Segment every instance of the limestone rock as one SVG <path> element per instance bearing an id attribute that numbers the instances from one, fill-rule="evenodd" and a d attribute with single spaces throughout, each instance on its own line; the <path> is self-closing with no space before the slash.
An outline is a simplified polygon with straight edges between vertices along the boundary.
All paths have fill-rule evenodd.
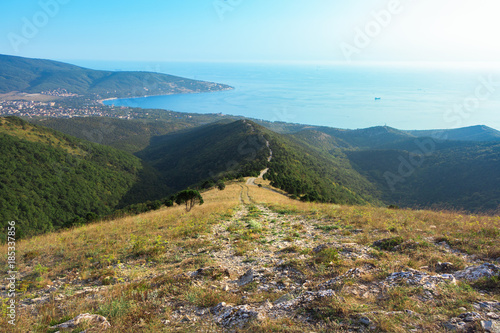
<path id="1" fill-rule="evenodd" d="M 500 274 L 500 267 L 489 263 L 485 263 L 479 266 L 470 266 L 461 271 L 454 272 L 454 276 L 460 280 L 465 280 L 474 281 L 483 278 L 489 278 Z"/>
<path id="2" fill-rule="evenodd" d="M 110 323 L 109 323 L 105 317 L 99 315 L 86 313 L 85 314 L 81 314 L 74 318 L 66 322 L 50 327 L 50 329 L 72 329 L 83 323 L 91 323 L 97 327 L 105 330 L 111 327 Z"/>
<path id="3" fill-rule="evenodd" d="M 493 333 L 500 333 L 500 321 L 488 320 L 486 321 L 481 321 L 481 325 L 482 329 L 486 332 Z"/>
<path id="4" fill-rule="evenodd" d="M 255 272 L 251 269 L 249 269 L 246 273 L 239 278 L 237 282 L 238 286 L 244 286 L 250 283 L 254 280 Z"/>
<path id="5" fill-rule="evenodd" d="M 212 308 L 211 312 L 214 316 L 215 322 L 219 325 L 227 328 L 236 327 L 240 327 L 244 325 L 249 321 L 254 318 L 258 318 L 262 319 L 263 317 L 260 313 L 252 309 L 247 305 L 234 306 L 228 305 L 223 301 Z"/>
<path id="6" fill-rule="evenodd" d="M 454 276 L 449 274 L 435 275 L 430 275 L 424 272 L 416 270 L 410 269 L 409 271 L 403 272 L 396 272 L 389 275 L 385 280 L 385 284 L 389 286 L 393 286 L 401 282 L 404 282 L 410 285 L 422 286 L 426 289 L 430 289 L 431 290 L 435 289 L 437 284 L 442 283 L 447 283 L 456 284 L 456 280 Z"/>

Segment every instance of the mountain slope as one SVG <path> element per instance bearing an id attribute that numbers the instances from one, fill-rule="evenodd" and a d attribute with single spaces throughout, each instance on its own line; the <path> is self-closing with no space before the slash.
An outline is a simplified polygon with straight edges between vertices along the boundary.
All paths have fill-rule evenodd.
<path id="1" fill-rule="evenodd" d="M 147 72 L 118 72 L 93 70 L 55 61 L 25 58 L 13 56 L 0 55 L 0 94 L 14 91 L 34 93 L 64 89 L 68 92 L 81 95 L 89 95 L 102 98 L 121 97 L 135 97 L 147 95 L 162 95 L 178 93 L 189 93 L 213 91 L 231 88 L 226 85 L 188 79 L 170 75 Z"/>
<path id="2" fill-rule="evenodd" d="M 44 120 L 39 122 L 84 138 L 89 138 L 84 134 L 90 132 L 95 141 L 134 152 L 150 166 L 150 173 L 161 174 L 165 179 L 154 178 L 153 182 L 138 183 L 129 194 L 123 205 L 143 200 L 156 200 L 188 186 L 195 186 L 208 179 L 255 175 L 267 166 L 270 170 L 266 176 L 277 187 L 293 195 L 309 200 L 355 204 L 370 203 L 380 205 L 395 204 L 404 207 L 427 207 L 454 209 L 489 213 L 498 210 L 499 184 L 497 180 L 499 173 L 497 141 L 485 142 L 442 140 L 420 137 L 387 127 L 379 127 L 360 130 L 343 130 L 328 128 L 318 128 L 302 125 L 304 130 L 285 135 L 274 132 L 252 121 L 247 120 L 254 130 L 256 146 L 244 138 L 253 132 L 245 122 L 215 115 L 194 115 L 190 118 L 171 112 L 165 121 L 147 121 L 108 120 L 101 118 Z M 410 164 L 410 171 L 406 172 L 402 160 L 410 162 L 410 153 L 424 156 L 422 164 L 415 167 Z M 485 127 L 456 130 L 460 137 L 465 138 L 465 133 L 485 132 Z M 239 151 L 252 156 L 259 152 L 258 163 L 248 163 Z M 266 162 L 269 152 L 262 145 L 268 140 L 274 156 L 270 162 Z M 433 147 L 430 152 L 422 151 L 421 144 L 430 141 Z M 156 188 L 155 183 L 164 185 L 166 189 L 151 191 Z M 420 157 L 411 157 L 419 163 Z"/>
<path id="3" fill-rule="evenodd" d="M 169 121 L 151 121 L 129 120 L 100 117 L 76 117 L 78 118 L 66 119 L 65 118 L 27 119 L 31 123 L 51 128 L 69 135 L 96 143 L 102 144 L 132 153 L 135 153 L 144 149 L 149 146 L 152 137 L 157 136 L 165 135 L 169 133 L 197 126 L 199 124 L 194 122 L 181 120 L 181 119 Z"/>
<path id="4" fill-rule="evenodd" d="M 0 118 L 0 202 L 1 206 L 0 217 L 3 228 L 7 221 L 15 220 L 19 224 L 17 237 L 44 232 L 51 231 L 73 223 L 80 223 L 97 215 L 108 215 L 139 179 L 144 168 L 140 160 L 132 155 L 112 148 L 91 143 L 67 136 L 49 129 L 32 125 L 14 117 Z"/>
<path id="5" fill-rule="evenodd" d="M 406 207 L 432 207 L 438 209 L 456 209 L 479 213 L 494 213 L 500 210 L 500 143 L 496 142 L 486 143 L 477 143 L 450 141 L 441 142 L 437 141 L 427 141 L 427 147 L 433 147 L 432 151 L 422 151 L 414 140 L 397 145 L 393 145 L 392 149 L 353 151 L 347 153 L 348 158 L 356 169 L 374 183 L 376 183 L 382 194 L 382 199 L 387 203 L 391 203 Z"/>
<path id="6" fill-rule="evenodd" d="M 296 136 L 292 135 L 281 135 L 267 130 L 263 130 L 271 145 L 273 157 L 269 164 L 269 172 L 264 176 L 275 186 L 305 200 L 349 204 L 379 203 L 376 194 L 376 188 L 350 166 L 349 162 L 343 151 L 335 145 L 344 143 L 340 140 L 329 141 L 324 133 L 311 132 Z M 331 149 L 327 151 L 323 151 L 314 147 L 319 141 Z"/>
<path id="7" fill-rule="evenodd" d="M 243 176 L 258 175 L 260 171 L 265 168 L 269 151 L 266 146 L 265 137 L 248 121 L 242 120 L 237 122 L 229 121 L 219 122 L 153 138 L 150 145 L 142 151 L 137 153 L 139 157 L 148 163 L 161 173 L 171 188 L 180 189 L 194 185 L 202 180 L 224 178 L 232 178 Z"/>

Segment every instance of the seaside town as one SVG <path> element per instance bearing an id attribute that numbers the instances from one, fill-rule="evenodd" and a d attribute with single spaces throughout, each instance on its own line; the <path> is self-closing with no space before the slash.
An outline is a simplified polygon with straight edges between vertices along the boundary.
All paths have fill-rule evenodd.
<path id="1" fill-rule="evenodd" d="M 55 102 L 16 101 L 10 101 L 0 100 L 0 116 L 9 115 L 21 117 L 41 117 L 39 116 L 50 117 L 69 118 L 78 117 L 105 116 L 126 119 L 131 119 L 132 115 L 117 114 L 113 108 L 98 104 L 92 105 L 84 105 L 76 107 L 57 106 Z M 124 106 L 122 109 L 126 109 Z"/>
<path id="2" fill-rule="evenodd" d="M 86 100 L 85 103 L 68 103 L 68 98 L 78 97 L 78 95 L 72 93 L 68 93 L 65 89 L 57 89 L 59 90 L 46 91 L 39 94 L 25 95 L 18 99 L 14 97 L 4 98 L 0 98 L 0 116 L 10 115 L 21 117 L 50 117 L 67 118 L 80 117 L 103 116 L 125 119 L 130 119 L 134 118 L 133 113 L 123 112 L 128 108 L 124 107 L 117 108 L 104 105 L 101 101 L 95 100 Z M 45 96 L 50 96 L 56 98 L 53 100 L 43 101 Z M 31 95 L 33 100 L 29 100 Z"/>

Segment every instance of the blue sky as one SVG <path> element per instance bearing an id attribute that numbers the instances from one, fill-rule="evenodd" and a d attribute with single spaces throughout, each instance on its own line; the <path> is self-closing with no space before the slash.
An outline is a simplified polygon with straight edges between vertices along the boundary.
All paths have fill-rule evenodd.
<path id="1" fill-rule="evenodd" d="M 87 0 L 2 0 L 0 7 L 0 53 L 31 57 L 65 60 L 175 61 L 325 61 L 466 61 L 489 62 L 500 60 L 500 45 L 498 41 L 500 1 L 496 0 L 278 0 Z"/>

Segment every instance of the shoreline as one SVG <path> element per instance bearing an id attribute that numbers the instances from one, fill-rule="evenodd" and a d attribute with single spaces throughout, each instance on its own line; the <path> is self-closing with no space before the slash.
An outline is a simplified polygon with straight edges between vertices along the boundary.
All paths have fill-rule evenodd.
<path id="1" fill-rule="evenodd" d="M 235 90 L 235 88 L 233 87 L 229 87 L 227 88 L 214 91 L 189 92 L 171 93 L 162 94 L 154 95 L 149 95 L 130 97 L 115 97 L 103 99 L 98 100 L 99 103 L 106 106 L 110 106 L 105 104 L 104 105 L 104 101 L 116 100 L 135 99 L 160 96 L 182 95 L 194 94 L 209 93 L 226 91 Z"/>

